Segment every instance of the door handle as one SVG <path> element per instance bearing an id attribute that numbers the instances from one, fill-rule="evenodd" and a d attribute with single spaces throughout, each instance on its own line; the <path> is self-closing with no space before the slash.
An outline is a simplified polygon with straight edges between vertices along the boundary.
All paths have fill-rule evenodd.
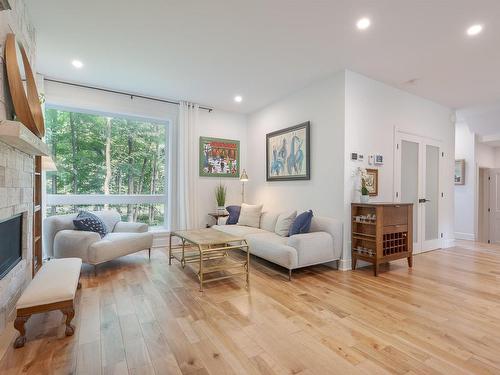
<path id="1" fill-rule="evenodd" d="M 430 200 L 424 198 L 420 198 L 418 201 L 419 203 L 423 203 L 430 202 Z"/>

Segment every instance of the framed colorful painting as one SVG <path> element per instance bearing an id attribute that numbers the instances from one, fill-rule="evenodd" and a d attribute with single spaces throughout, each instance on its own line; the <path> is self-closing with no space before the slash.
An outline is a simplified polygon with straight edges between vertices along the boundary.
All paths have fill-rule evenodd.
<path id="1" fill-rule="evenodd" d="M 310 180 L 310 122 L 304 122 L 304 123 L 291 127 L 270 133 L 266 135 L 266 180 L 268 181 Z"/>
<path id="2" fill-rule="evenodd" d="M 200 137 L 200 156 L 199 175 L 205 177 L 226 177 L 239 178 L 240 168 L 240 142 L 237 140 L 232 140 L 216 138 Z"/>

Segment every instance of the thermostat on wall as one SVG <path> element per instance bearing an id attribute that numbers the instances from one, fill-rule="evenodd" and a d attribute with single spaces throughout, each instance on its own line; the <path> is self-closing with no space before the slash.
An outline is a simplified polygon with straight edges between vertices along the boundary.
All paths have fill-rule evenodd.
<path id="1" fill-rule="evenodd" d="M 384 161 L 383 160 L 383 155 L 379 154 L 375 154 L 374 157 L 374 164 L 377 165 L 383 165 Z"/>

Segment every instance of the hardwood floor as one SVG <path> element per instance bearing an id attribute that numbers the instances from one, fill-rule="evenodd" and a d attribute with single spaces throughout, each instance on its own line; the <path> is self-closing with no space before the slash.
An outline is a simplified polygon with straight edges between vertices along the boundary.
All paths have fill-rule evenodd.
<path id="1" fill-rule="evenodd" d="M 456 247 L 415 256 L 413 270 L 408 270 L 405 259 L 382 268 L 379 278 L 373 277 L 371 268 L 343 273 L 320 265 L 294 272 L 294 281 L 288 282 L 282 269 L 252 257 L 251 286 L 249 291 L 244 288 L 244 281 L 231 279 L 206 285 L 204 294 L 199 293 L 196 278 L 189 269 L 183 270 L 177 263 L 169 267 L 165 252 L 155 249 L 150 263 L 143 252 L 100 266 L 96 277 L 85 267 L 82 277 L 83 288 L 78 294 L 75 336 L 65 338 L 62 314 L 56 312 L 32 317 L 28 324 L 28 339 L 25 348 L 14 350 L 11 346 L 0 362 L 1 374 L 247 374 L 500 374 L 500 247 L 463 242 Z"/>

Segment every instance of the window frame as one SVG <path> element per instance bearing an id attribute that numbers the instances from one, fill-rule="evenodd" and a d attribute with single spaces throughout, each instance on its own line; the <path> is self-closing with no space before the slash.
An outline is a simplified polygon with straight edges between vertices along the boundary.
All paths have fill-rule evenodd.
<path id="1" fill-rule="evenodd" d="M 170 168 L 172 129 L 172 119 L 161 120 L 151 117 L 126 115 L 118 113 L 91 110 L 60 105 L 49 103 L 45 103 L 44 110 L 52 109 L 61 111 L 86 114 L 107 117 L 127 119 L 161 125 L 166 127 L 165 132 L 165 145 L 167 149 L 165 153 L 165 157 L 164 190 L 163 194 L 103 194 L 98 193 L 94 194 L 47 194 L 46 175 L 47 171 L 43 171 L 42 189 L 42 193 L 44 197 L 42 214 L 46 218 L 46 208 L 49 206 L 72 205 L 101 205 L 108 204 L 112 205 L 119 204 L 164 204 L 164 220 L 163 227 L 170 228 L 169 212 L 170 190 Z"/>

